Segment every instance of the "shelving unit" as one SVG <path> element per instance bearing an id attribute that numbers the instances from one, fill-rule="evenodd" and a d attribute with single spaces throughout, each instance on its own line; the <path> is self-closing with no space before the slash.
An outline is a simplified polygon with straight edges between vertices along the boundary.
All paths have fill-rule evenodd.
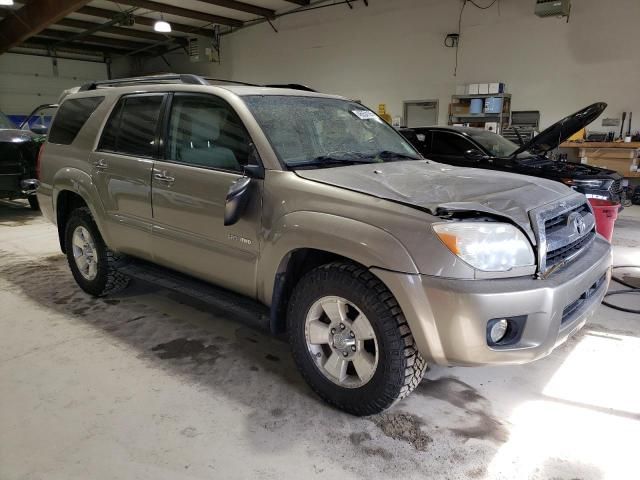
<path id="1" fill-rule="evenodd" d="M 493 122 L 499 124 L 496 133 L 499 133 L 510 124 L 511 106 L 511 94 L 488 94 L 466 95 L 453 95 L 449 111 L 449 125 L 462 123 L 482 128 L 489 122 Z M 484 101 L 488 98 L 502 98 L 502 111 L 499 113 L 488 113 L 474 114 L 456 111 L 453 109 L 470 109 L 471 100 L 476 99 L 483 99 L 483 111 L 484 109 Z"/>

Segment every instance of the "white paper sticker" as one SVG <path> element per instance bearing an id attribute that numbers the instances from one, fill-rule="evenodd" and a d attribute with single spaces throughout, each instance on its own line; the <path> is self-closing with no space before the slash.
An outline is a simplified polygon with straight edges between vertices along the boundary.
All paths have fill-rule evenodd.
<path id="1" fill-rule="evenodd" d="M 366 110 L 352 110 L 352 113 L 362 120 L 366 120 L 373 119 L 377 118 L 375 114 L 373 112 Z"/>

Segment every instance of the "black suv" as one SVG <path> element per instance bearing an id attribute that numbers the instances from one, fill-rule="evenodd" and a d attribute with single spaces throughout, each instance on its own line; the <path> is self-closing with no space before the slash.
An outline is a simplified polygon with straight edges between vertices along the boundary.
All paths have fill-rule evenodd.
<path id="1" fill-rule="evenodd" d="M 518 145 L 495 133 L 478 128 L 464 127 L 433 127 L 403 128 L 399 131 L 424 157 L 446 164 L 504 171 L 556 180 L 590 197 L 623 203 L 622 176 L 614 171 L 587 165 L 549 159 L 548 152 L 558 147 L 562 142 L 597 118 L 606 108 L 606 103 L 596 103 L 563 119 L 545 130 L 526 144 Z"/>

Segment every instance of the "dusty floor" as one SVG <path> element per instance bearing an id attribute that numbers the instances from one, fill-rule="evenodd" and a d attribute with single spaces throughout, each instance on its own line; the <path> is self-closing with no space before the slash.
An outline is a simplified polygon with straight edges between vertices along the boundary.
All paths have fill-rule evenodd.
<path id="1" fill-rule="evenodd" d="M 251 315 L 235 319 L 198 302 L 138 283 L 119 296 L 96 300 L 82 293 L 75 284 L 58 249 L 55 228 L 20 204 L 0 203 L 0 479 L 128 479 L 215 479 L 360 478 L 443 478 L 638 479 L 638 439 L 640 435 L 640 317 L 600 307 L 593 321 L 577 336 L 545 359 L 526 366 L 470 369 L 432 367 L 416 393 L 384 415 L 358 419 L 324 406 L 308 389 L 295 370 L 286 344 L 252 326 Z M 616 233 L 616 263 L 640 265 L 640 206 L 623 211 Z M 615 299 L 617 303 L 640 306 L 637 297 Z"/>

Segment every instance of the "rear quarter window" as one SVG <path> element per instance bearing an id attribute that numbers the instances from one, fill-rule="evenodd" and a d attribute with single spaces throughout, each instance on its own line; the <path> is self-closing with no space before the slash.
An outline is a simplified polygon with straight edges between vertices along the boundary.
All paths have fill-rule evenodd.
<path id="1" fill-rule="evenodd" d="M 48 140 L 51 143 L 67 145 L 71 144 L 74 140 L 83 126 L 92 114 L 103 101 L 105 97 L 101 96 L 74 99 L 70 99 L 61 104 L 49 133 Z"/>

